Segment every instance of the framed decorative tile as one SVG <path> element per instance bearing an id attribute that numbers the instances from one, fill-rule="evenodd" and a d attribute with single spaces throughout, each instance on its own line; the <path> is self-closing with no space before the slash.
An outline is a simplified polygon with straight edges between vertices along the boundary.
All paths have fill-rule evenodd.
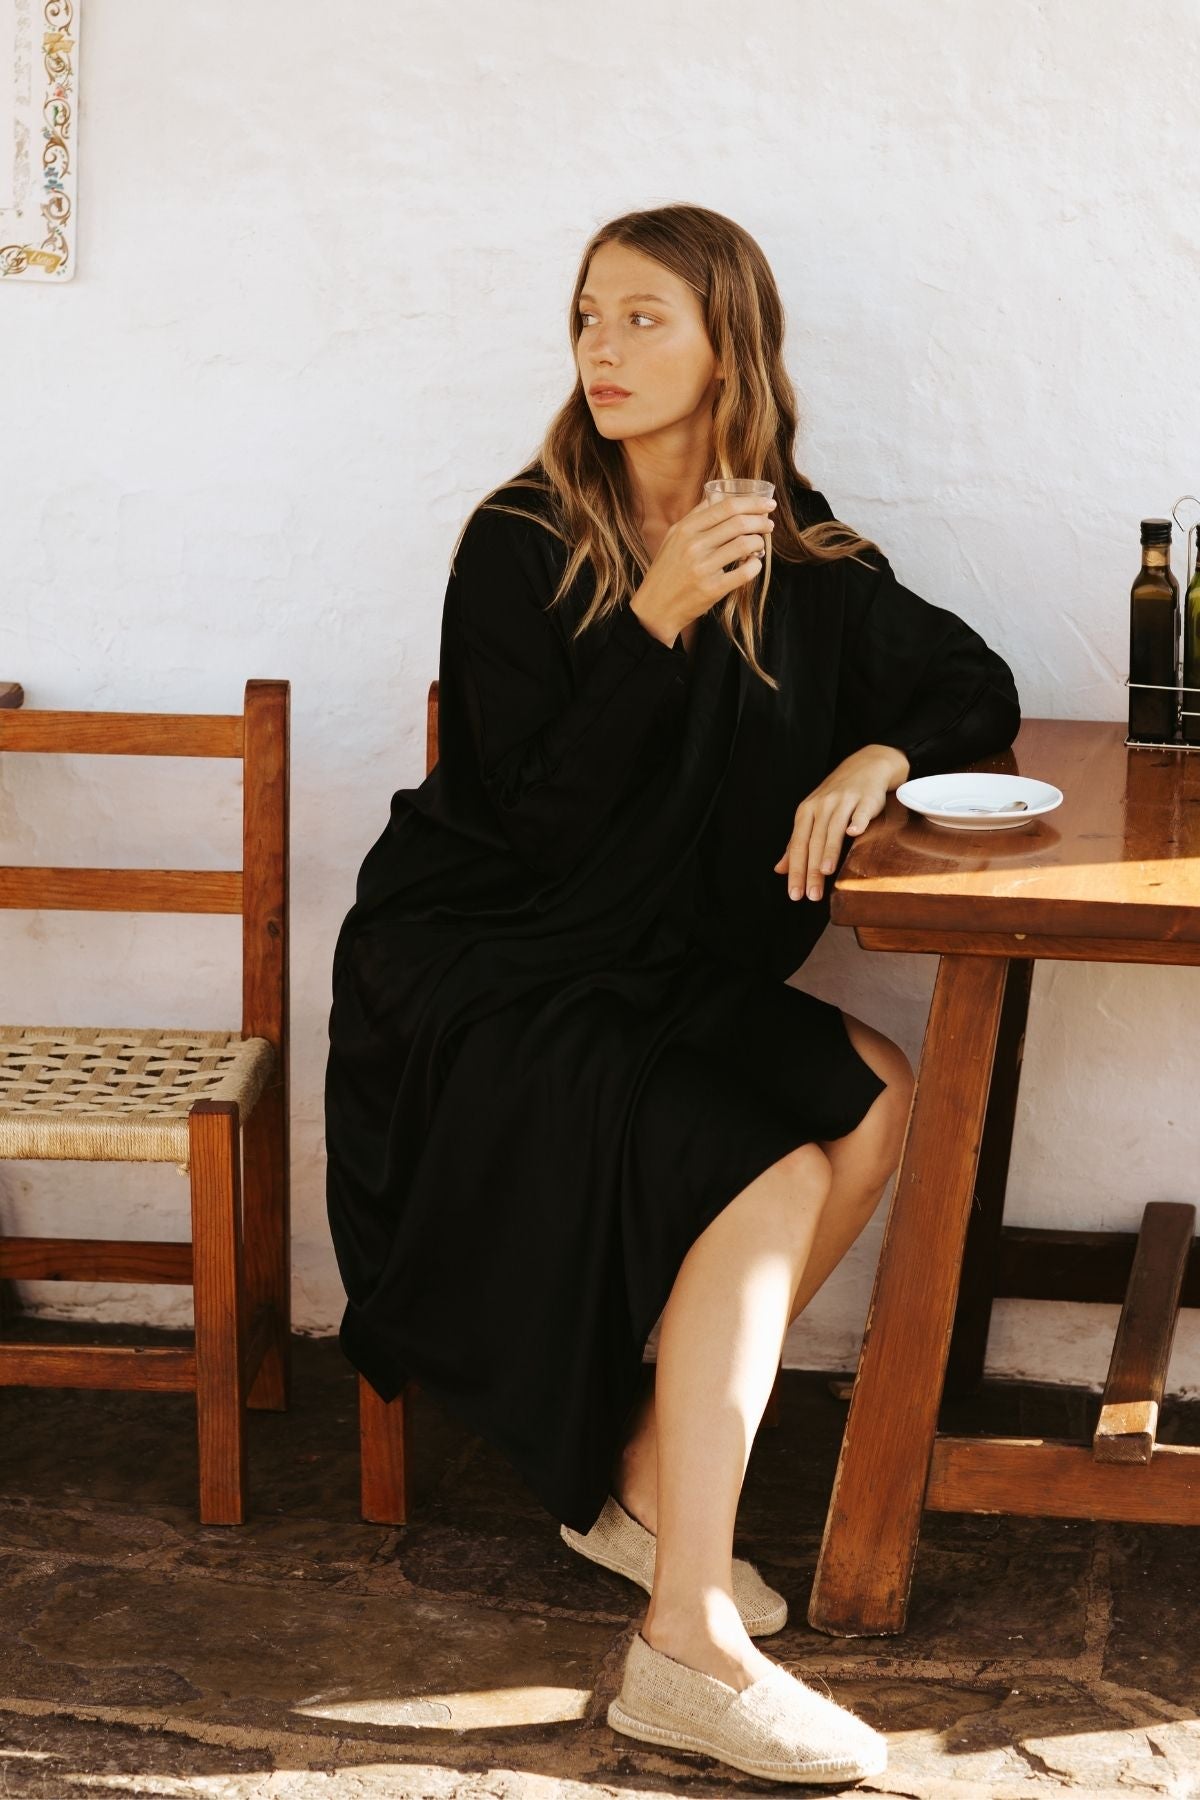
<path id="1" fill-rule="evenodd" d="M 75 206 L 78 117 L 77 90 L 78 17 L 82 0 L 0 0 L 0 279 L 68 280 L 74 273 Z"/>

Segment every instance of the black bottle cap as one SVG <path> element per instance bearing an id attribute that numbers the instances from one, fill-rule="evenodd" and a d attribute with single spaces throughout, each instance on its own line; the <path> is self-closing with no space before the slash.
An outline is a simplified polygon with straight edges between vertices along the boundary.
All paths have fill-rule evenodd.
<path id="1" fill-rule="evenodd" d="M 1141 544 L 1170 544 L 1172 537 L 1172 523 L 1170 519 L 1153 518 L 1141 520 Z"/>

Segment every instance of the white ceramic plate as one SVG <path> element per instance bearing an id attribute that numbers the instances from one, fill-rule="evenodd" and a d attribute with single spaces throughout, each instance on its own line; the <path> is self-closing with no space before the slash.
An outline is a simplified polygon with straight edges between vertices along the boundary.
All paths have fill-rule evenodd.
<path id="1" fill-rule="evenodd" d="M 988 773 L 976 774 L 966 772 L 923 777 L 905 782 L 896 790 L 899 801 L 931 822 L 949 828 L 974 831 L 1015 828 L 1060 806 L 1064 798 L 1062 792 L 1051 784 L 1024 777 Z M 1012 805 L 1016 800 L 1025 802 L 1023 810 Z"/>

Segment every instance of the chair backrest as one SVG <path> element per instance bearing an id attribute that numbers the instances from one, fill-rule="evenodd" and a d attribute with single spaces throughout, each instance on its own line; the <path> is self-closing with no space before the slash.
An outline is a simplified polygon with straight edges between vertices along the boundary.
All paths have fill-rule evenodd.
<path id="1" fill-rule="evenodd" d="M 427 700 L 426 775 L 431 772 L 438 759 L 439 691 L 439 680 L 435 679 L 430 683 Z"/>
<path id="2" fill-rule="evenodd" d="M 242 1036 L 261 1036 L 281 1048 L 288 1004 L 290 685 L 286 680 L 247 680 L 242 714 L 88 712 L 24 709 L 21 687 L 0 683 L 0 752 L 70 753 L 238 758 L 243 764 L 243 866 L 237 870 L 106 869 L 0 865 L 0 908 L 241 914 L 243 923 L 243 981 Z"/>

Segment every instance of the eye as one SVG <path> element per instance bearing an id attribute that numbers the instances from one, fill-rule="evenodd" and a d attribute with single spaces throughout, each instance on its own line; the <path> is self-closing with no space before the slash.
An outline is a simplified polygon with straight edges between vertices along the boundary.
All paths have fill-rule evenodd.
<path id="1" fill-rule="evenodd" d="M 593 318 L 597 315 L 581 309 L 579 317 L 581 326 L 585 326 L 586 322 L 589 318 Z M 648 320 L 652 326 L 658 322 L 647 314 L 638 312 L 628 315 L 632 318 L 640 318 Z"/>

